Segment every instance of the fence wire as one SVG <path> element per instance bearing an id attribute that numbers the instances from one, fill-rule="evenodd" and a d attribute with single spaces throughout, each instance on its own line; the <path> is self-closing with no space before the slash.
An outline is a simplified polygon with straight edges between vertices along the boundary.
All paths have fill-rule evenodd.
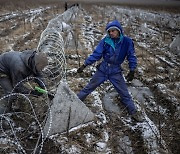
<path id="1" fill-rule="evenodd" d="M 62 14 L 59 15 L 55 18 L 51 20 L 50 21 L 47 26 L 47 28 L 42 32 L 39 43 L 37 49 L 37 51 L 42 52 L 44 52 L 48 54 L 49 64 L 46 68 L 46 72 L 48 79 L 52 83 L 54 83 L 50 86 L 57 87 L 61 79 L 65 79 L 66 77 L 66 60 L 64 51 L 64 47 L 63 32 L 67 31 L 71 32 L 71 26 L 70 26 L 75 19 L 78 14 L 79 8 L 78 6 L 74 6 L 70 8 Z M 53 81 L 56 80 L 56 82 Z"/>
<path id="2" fill-rule="evenodd" d="M 15 110 L 10 113 L 5 113 L 0 115 L 0 145 L 4 145 L 0 152 L 8 153 L 10 151 L 16 153 L 24 154 L 29 153 L 42 153 L 44 144 L 48 134 L 44 135 L 43 129 L 47 116 L 49 115 L 51 120 L 50 121 L 48 133 L 51 129 L 52 120 L 50 106 L 50 102 L 47 95 L 38 98 L 38 100 L 30 95 L 26 95 L 19 93 L 15 93 L 14 88 L 10 94 L 0 98 L 0 103 L 3 101 L 7 101 L 11 97 L 17 97 L 13 105 L 20 104 L 23 106 L 22 111 L 15 111 Z M 64 50 L 64 41 L 62 36 L 64 31 L 71 31 L 71 24 L 78 14 L 79 6 L 73 6 L 66 11 L 62 14 L 51 20 L 48 24 L 45 30 L 41 34 L 39 43 L 37 47 L 37 52 L 43 52 L 47 53 L 48 57 L 48 66 L 44 69 L 45 81 L 48 82 L 48 89 L 55 89 L 60 82 L 60 80 L 66 78 L 66 62 Z M 18 83 L 15 87 L 22 83 L 27 85 L 27 82 L 30 87 L 34 87 L 32 80 L 36 79 L 40 80 L 41 79 L 31 77 L 33 78 L 27 78 Z"/>

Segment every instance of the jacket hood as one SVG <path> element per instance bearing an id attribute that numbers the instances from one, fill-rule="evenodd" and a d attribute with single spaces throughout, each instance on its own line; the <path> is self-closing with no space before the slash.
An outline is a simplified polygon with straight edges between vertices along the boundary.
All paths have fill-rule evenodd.
<path id="1" fill-rule="evenodd" d="M 29 67 L 30 67 L 29 63 L 29 59 L 33 58 L 36 52 L 31 50 L 26 50 L 22 52 L 21 53 L 21 58 L 26 66 Z"/>
<path id="2" fill-rule="evenodd" d="M 40 52 L 39 52 L 35 54 L 34 59 L 36 70 L 39 72 L 43 70 L 43 68 L 47 66 L 48 65 L 48 61 L 46 53 Z"/>
<path id="3" fill-rule="evenodd" d="M 26 66 L 27 67 L 31 70 L 36 74 L 37 74 L 37 71 L 35 67 L 35 63 L 34 59 L 36 52 L 37 51 L 30 50 L 26 50 L 21 53 L 21 58 L 24 63 Z"/>
<path id="4" fill-rule="evenodd" d="M 27 67 L 30 69 L 36 74 L 39 72 L 41 72 L 44 67 L 48 65 L 48 61 L 47 56 L 45 53 L 39 52 L 37 53 L 36 51 L 26 50 L 28 51 L 23 51 L 21 55 L 21 58 L 26 66 Z"/>
<path id="5" fill-rule="evenodd" d="M 123 32 L 120 22 L 118 20 L 114 20 L 110 22 L 106 25 L 106 29 L 105 30 L 107 31 L 112 28 L 115 28 L 119 30 L 122 35 L 123 33 Z"/>

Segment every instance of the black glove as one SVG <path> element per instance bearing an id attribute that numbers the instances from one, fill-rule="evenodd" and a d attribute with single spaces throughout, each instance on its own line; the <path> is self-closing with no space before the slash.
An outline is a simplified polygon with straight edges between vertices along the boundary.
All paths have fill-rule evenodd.
<path id="1" fill-rule="evenodd" d="M 134 74 L 135 72 L 134 71 L 130 71 L 126 77 L 126 79 L 128 82 L 133 80 L 134 78 Z"/>
<path id="2" fill-rule="evenodd" d="M 49 93 L 48 92 L 48 96 L 50 100 L 53 100 L 54 96 L 53 94 Z"/>
<path id="3" fill-rule="evenodd" d="M 77 69 L 77 73 L 82 73 L 86 66 L 83 64 L 82 66 Z"/>
<path id="4" fill-rule="evenodd" d="M 96 69 L 100 69 L 99 68 L 101 64 L 100 62 L 96 67 Z"/>
<path id="5" fill-rule="evenodd" d="M 40 96 L 44 94 L 42 93 L 41 93 L 36 90 L 33 90 L 29 93 L 36 96 Z"/>

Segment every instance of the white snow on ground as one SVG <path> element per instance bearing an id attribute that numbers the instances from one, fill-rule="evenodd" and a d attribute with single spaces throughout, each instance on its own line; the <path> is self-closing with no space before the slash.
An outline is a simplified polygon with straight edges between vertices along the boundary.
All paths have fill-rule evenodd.
<path id="1" fill-rule="evenodd" d="M 92 94 L 93 98 L 94 96 L 94 101 L 92 105 L 93 106 L 99 108 L 98 111 L 99 111 L 96 116 L 100 119 L 101 123 L 103 124 L 107 123 L 107 118 L 106 118 L 102 104 L 102 102 L 99 96 L 100 95 L 97 91 L 93 91 Z"/>
<path id="2" fill-rule="evenodd" d="M 160 153 L 159 150 L 159 143 L 165 149 L 167 149 L 165 142 L 161 137 L 158 129 L 154 122 L 147 116 L 146 111 L 147 110 L 153 111 L 153 112 L 157 111 L 161 114 L 163 115 L 166 113 L 166 109 L 162 109 L 164 108 L 160 106 L 158 107 L 154 100 L 153 95 L 148 87 L 144 87 L 142 83 L 140 81 L 136 80 L 134 80 L 132 84 L 133 85 L 136 87 L 129 87 L 129 91 L 130 91 L 134 99 L 135 99 L 139 102 L 136 102 L 136 106 L 139 111 L 140 111 L 142 115 L 145 120 L 143 123 L 137 123 L 137 125 L 133 126 L 132 126 L 127 123 L 128 127 L 129 127 L 134 130 L 136 130 L 136 129 L 141 131 L 143 139 L 146 144 L 148 148 L 148 153 L 153 154 L 158 153 L 156 154 Z M 149 98 L 149 102 L 147 102 L 146 98 Z"/>
<path id="3" fill-rule="evenodd" d="M 121 138 L 120 139 L 121 149 L 122 147 L 123 151 L 125 151 L 129 154 L 133 154 L 133 150 L 131 146 L 132 146 L 131 141 L 128 136 L 125 136 Z"/>
<path id="4" fill-rule="evenodd" d="M 50 7 L 42 8 L 41 6 L 40 8 L 34 9 L 26 10 L 23 12 L 18 12 L 20 11 L 13 12 L 9 14 L 2 14 L 0 18 L 0 20 L 1 22 L 5 20 L 9 20 L 18 16 L 18 17 L 23 15 L 27 15 L 25 20 L 29 20 L 29 21 L 33 22 L 34 19 L 40 14 L 44 11 L 48 9 L 50 9 Z M 30 16 L 30 20 L 29 18 Z"/>
<path id="5" fill-rule="evenodd" d="M 175 15 L 167 13 L 162 13 L 158 14 L 155 12 L 151 12 L 139 9 L 129 9 L 112 6 L 108 6 L 107 5 L 105 15 L 113 14 L 117 19 L 121 19 L 123 27 L 129 26 L 130 25 L 136 27 L 136 33 L 132 34 L 137 41 L 138 45 L 146 49 L 152 46 L 146 42 L 138 39 L 143 37 L 145 41 L 148 35 L 152 36 L 151 40 L 158 40 L 157 36 L 160 34 L 159 29 L 155 27 L 151 27 L 150 23 L 152 22 L 170 28 L 178 28 L 180 25 L 180 14 Z M 155 100 L 152 93 L 149 88 L 145 86 L 141 83 L 136 83 L 139 81 L 135 81 L 132 86 L 129 87 L 130 92 L 135 100 L 138 110 L 142 112 L 142 114 L 146 121 L 142 123 L 138 123 L 135 125 L 131 125 L 131 121 L 129 117 L 122 117 L 122 120 L 127 127 L 133 130 L 140 130 L 142 136 L 145 144 L 147 145 L 149 154 L 159 154 L 159 144 L 163 146 L 166 151 L 166 144 L 162 138 L 158 129 L 155 123 L 150 119 L 146 113 L 146 109 L 152 112 L 158 112 L 163 115 L 166 115 L 167 109 L 161 106 L 156 104 Z M 84 17 L 86 19 L 82 25 L 81 29 L 85 48 L 91 50 L 95 44 L 94 40 L 96 40 L 93 30 L 99 31 L 98 29 L 94 28 L 93 21 L 92 17 L 89 15 Z M 101 95 L 97 90 L 91 93 L 95 101 L 92 102 L 92 106 L 97 108 L 96 115 L 99 121 L 96 122 L 100 125 L 107 123 L 107 118 L 102 104 Z M 111 149 L 109 149 L 108 145 L 109 135 L 106 129 L 102 129 L 103 135 L 102 139 L 96 142 L 96 148 L 99 153 L 110 153 Z M 174 100 L 174 102 L 178 104 L 177 99 L 173 96 L 168 93 L 172 91 L 170 91 L 166 84 L 158 83 L 157 86 L 158 88 L 163 94 L 168 95 L 170 100 Z M 81 147 L 72 144 L 70 147 L 64 147 L 63 150 L 70 154 L 77 153 L 81 153 Z M 44 10 L 49 8 L 39 8 L 36 10 L 31 10 L 24 13 L 30 13 L 32 17 L 30 19 L 31 22 L 36 19 L 36 15 L 40 14 Z M 130 139 L 126 136 L 122 138 L 121 137 L 120 142 L 125 143 L 124 148 L 129 147 L 129 153 L 132 153 L 131 143 Z M 165 57 L 157 55 L 157 57 L 168 64 L 173 67 L 175 64 L 176 60 L 173 62 L 168 61 Z M 88 132 L 85 136 L 87 143 L 91 144 L 91 141 L 96 137 L 89 133 Z M 0 21 L 9 19 L 18 16 L 18 11 L 17 13 L 13 13 L 5 18 L 0 18 Z M 72 132 L 84 127 L 88 127 L 89 124 L 85 124 L 74 128 L 69 131 Z M 142 75 L 144 74 L 145 66 L 138 66 L 138 72 Z M 143 24 L 137 25 L 135 17 L 145 22 Z M 173 86 L 179 91 L 180 87 L 180 82 L 175 82 L 177 83 Z M 76 73 L 77 68 L 68 70 L 68 73 Z M 68 29 L 72 29 L 69 25 L 64 22 L 63 26 Z M 164 68 L 160 66 L 156 68 L 161 72 L 164 72 Z M 103 7 L 96 6 L 95 8 L 98 10 L 103 10 Z M 157 75 L 156 78 L 163 79 L 163 76 Z M 77 78 L 77 80 L 83 81 L 83 78 Z M 158 59 L 155 59 L 156 63 L 160 63 Z M 153 81 L 150 77 L 147 81 Z M 106 87 L 105 91 L 112 86 Z M 72 55 L 71 54 L 72 58 L 78 58 Z M 154 60 L 150 56 L 150 60 Z M 158 41 L 162 44 L 161 40 Z M 9 47 L 11 50 L 11 45 Z M 91 70 L 95 68 L 93 67 Z M 72 37 L 69 38 L 72 39 Z M 53 138 L 53 136 L 50 137 Z"/>
<path id="6" fill-rule="evenodd" d="M 124 124 L 131 129 L 135 131 L 140 130 L 141 134 L 145 144 L 147 147 L 147 153 L 152 154 L 160 154 L 159 149 L 159 143 L 165 150 L 167 149 L 166 145 L 164 141 L 161 137 L 158 129 L 155 124 L 154 124 L 152 120 L 149 119 L 145 112 L 143 112 L 142 116 L 144 117 L 145 121 L 142 123 L 137 123 L 137 124 L 133 126 L 130 124 L 128 123 L 131 122 L 127 119 L 124 119 Z"/>

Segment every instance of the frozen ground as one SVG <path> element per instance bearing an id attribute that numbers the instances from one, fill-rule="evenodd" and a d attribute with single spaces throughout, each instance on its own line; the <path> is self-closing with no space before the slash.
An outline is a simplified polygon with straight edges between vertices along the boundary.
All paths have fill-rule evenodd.
<path id="1" fill-rule="evenodd" d="M 94 91 L 84 102 L 89 109 L 96 115 L 95 121 L 87 125 L 83 125 L 63 134 L 55 134 L 48 138 L 43 144 L 42 153 L 66 153 L 70 154 L 75 153 L 136 153 L 147 153 L 151 154 L 158 153 L 178 153 L 179 149 L 178 142 L 180 138 L 180 114 L 180 109 L 179 105 L 180 99 L 179 93 L 180 89 L 180 79 L 179 75 L 180 57 L 176 51 L 170 51 L 169 46 L 175 37 L 179 34 L 180 20 L 180 14 L 166 11 L 149 9 L 124 7 L 116 5 L 90 5 L 82 4 L 75 20 L 67 25 L 71 27 L 73 34 L 67 32 L 61 33 L 64 39 L 65 51 L 67 66 L 67 74 L 66 78 L 71 89 L 76 93 L 88 82 L 95 70 L 95 65 L 88 67 L 82 75 L 76 74 L 76 70 L 84 60 L 92 51 L 99 41 L 105 34 L 104 28 L 107 22 L 116 18 L 121 22 L 124 29 L 124 33 L 132 38 L 135 43 L 136 52 L 138 59 L 138 68 L 136 72 L 136 78 L 133 82 L 128 84 L 131 93 L 138 109 L 146 120 L 142 123 L 137 123 L 131 120 L 126 111 L 120 102 L 120 99 L 110 83 L 106 82 Z M 59 14 L 64 12 L 62 5 L 51 6 L 45 7 L 39 7 L 31 9 L 18 10 L 13 12 L 3 9 L 0 18 L 0 47 L 0 52 L 37 48 L 42 31 L 46 28 L 48 22 Z M 11 115 L 0 118 L 8 120 L 8 125 L 4 125 L 1 120 L 1 129 L 0 147 L 2 153 L 32 153 L 37 142 L 40 129 L 37 121 L 27 115 L 22 118 L 22 114 L 14 113 Z M 45 98 L 38 98 L 38 101 L 30 97 L 31 102 L 36 110 L 39 119 L 42 120 L 46 116 L 47 105 L 42 103 L 49 101 Z M 24 112 L 29 113 L 28 106 L 24 102 Z M 127 64 L 123 64 L 124 74 L 127 74 Z M 49 89 L 53 83 L 49 83 Z M 41 105 L 41 110 L 37 107 Z"/>

